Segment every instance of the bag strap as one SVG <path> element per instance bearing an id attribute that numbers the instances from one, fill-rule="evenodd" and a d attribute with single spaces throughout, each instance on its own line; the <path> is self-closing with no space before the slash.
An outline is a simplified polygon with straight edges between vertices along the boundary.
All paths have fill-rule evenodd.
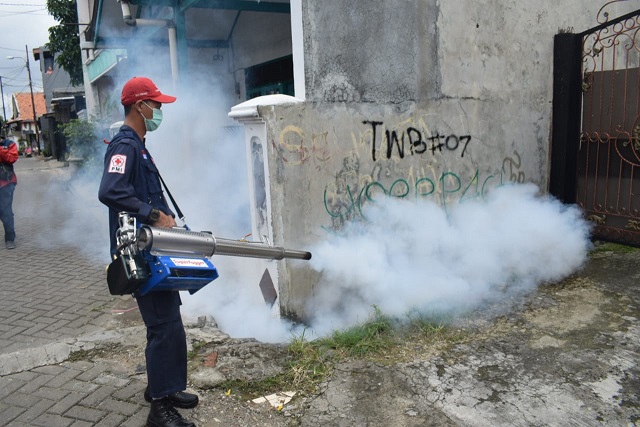
<path id="1" fill-rule="evenodd" d="M 158 170 L 158 175 L 163 186 L 172 203 L 175 208 L 179 218 L 186 225 L 185 218 L 182 212 L 167 186 L 161 175 Z"/>

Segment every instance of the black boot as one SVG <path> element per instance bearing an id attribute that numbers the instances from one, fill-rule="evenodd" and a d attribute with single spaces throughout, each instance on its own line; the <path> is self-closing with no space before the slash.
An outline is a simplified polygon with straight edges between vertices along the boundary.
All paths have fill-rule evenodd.
<path id="1" fill-rule="evenodd" d="M 171 403 L 174 407 L 188 409 L 193 408 L 198 405 L 199 399 L 197 395 L 182 391 L 167 396 Z M 144 393 L 144 397 L 147 402 L 151 402 L 152 400 L 147 388 Z"/>
<path id="2" fill-rule="evenodd" d="M 147 421 L 147 427 L 197 427 L 194 423 L 184 419 L 171 403 L 168 398 L 166 398 L 156 400 L 152 400 L 150 412 Z"/>

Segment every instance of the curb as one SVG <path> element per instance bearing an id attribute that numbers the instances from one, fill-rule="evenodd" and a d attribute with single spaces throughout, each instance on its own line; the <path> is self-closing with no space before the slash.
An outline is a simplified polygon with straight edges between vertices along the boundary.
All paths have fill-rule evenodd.
<path id="1" fill-rule="evenodd" d="M 91 350 L 103 344 L 109 343 L 120 342 L 124 340 L 129 340 L 134 335 L 145 337 L 144 326 L 136 326 L 115 331 L 102 331 L 96 332 L 75 338 L 68 338 L 61 342 L 47 344 L 43 346 L 25 349 L 10 353 L 0 355 L 0 376 L 12 374 L 30 370 L 38 367 L 60 363 L 68 359 L 71 353 L 83 350 Z"/>

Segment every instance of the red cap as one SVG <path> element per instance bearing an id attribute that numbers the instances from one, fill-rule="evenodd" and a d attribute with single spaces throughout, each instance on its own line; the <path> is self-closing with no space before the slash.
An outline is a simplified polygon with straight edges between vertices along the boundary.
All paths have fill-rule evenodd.
<path id="1" fill-rule="evenodd" d="M 161 103 L 171 103 L 175 101 L 176 97 L 164 94 L 162 94 L 153 81 L 145 77 L 133 77 L 123 86 L 121 97 L 121 102 L 123 106 L 131 105 L 140 100 L 152 100 Z"/>

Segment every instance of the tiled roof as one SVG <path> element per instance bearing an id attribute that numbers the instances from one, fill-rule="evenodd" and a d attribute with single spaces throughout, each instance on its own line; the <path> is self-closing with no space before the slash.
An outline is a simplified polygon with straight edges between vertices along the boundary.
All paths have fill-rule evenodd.
<path id="1" fill-rule="evenodd" d="M 25 92 L 21 93 L 13 93 L 14 103 L 14 112 L 11 121 L 33 121 L 33 111 L 31 99 L 31 92 Z M 47 113 L 44 92 L 34 92 L 33 95 L 35 102 L 37 117 Z"/>

